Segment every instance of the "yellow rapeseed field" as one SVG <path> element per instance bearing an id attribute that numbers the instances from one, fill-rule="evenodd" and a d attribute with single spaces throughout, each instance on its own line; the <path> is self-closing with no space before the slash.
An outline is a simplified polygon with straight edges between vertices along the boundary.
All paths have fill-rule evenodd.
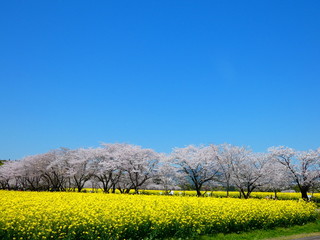
<path id="1" fill-rule="evenodd" d="M 277 195 L 277 199 L 282 200 L 297 200 L 301 199 L 301 193 L 299 192 L 292 193 L 284 192 L 278 192 Z M 274 198 L 276 193 L 272 192 L 252 192 L 250 196 L 250 198 L 256 198 L 260 199 L 267 198 Z M 226 191 L 202 191 L 202 194 L 206 197 L 226 197 L 227 195 Z M 174 195 L 181 196 L 195 196 L 197 195 L 196 191 L 189 191 L 177 190 L 175 191 L 168 191 L 170 192 Z M 169 193 L 163 190 L 141 190 L 139 191 L 143 194 L 162 195 L 168 194 Z M 239 192 L 237 191 L 230 191 L 229 193 L 229 197 L 232 198 L 239 198 Z M 320 201 L 320 193 L 308 193 L 310 194 L 308 195 L 312 197 L 312 199 Z M 86 190 L 89 191 L 91 190 Z"/>
<path id="2" fill-rule="evenodd" d="M 179 237 L 210 233 L 225 232 L 234 232 L 262 228 L 300 224 L 316 219 L 315 204 L 300 201 L 278 201 L 261 199 L 207 198 L 172 196 L 108 194 L 61 192 L 28 192 L 0 191 L 0 239 L 124 239 L 161 238 L 175 236 Z"/>

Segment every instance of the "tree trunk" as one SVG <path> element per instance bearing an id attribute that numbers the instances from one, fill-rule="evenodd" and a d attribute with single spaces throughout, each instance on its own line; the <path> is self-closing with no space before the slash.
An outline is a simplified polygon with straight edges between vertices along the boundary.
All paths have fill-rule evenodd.
<path id="1" fill-rule="evenodd" d="M 303 199 L 307 201 L 308 199 L 308 193 L 309 187 L 302 187 L 300 188 L 301 194 Z"/>
<path id="2" fill-rule="evenodd" d="M 112 189 L 112 193 L 115 193 L 116 191 L 116 186 L 117 185 L 113 184 Z"/>
<path id="3" fill-rule="evenodd" d="M 227 182 L 227 187 L 226 185 L 227 190 L 226 188 L 227 192 L 226 196 L 228 199 L 229 195 L 229 182 Z"/>
<path id="4" fill-rule="evenodd" d="M 246 200 L 247 199 L 248 199 L 250 194 L 248 191 L 247 193 L 243 190 L 242 189 L 242 194 Z"/>
<path id="5" fill-rule="evenodd" d="M 131 189 L 130 188 L 126 188 L 128 189 L 125 189 L 124 193 L 129 194 Z"/>
<path id="6" fill-rule="evenodd" d="M 202 195 L 200 189 L 196 189 L 197 195 L 199 197 Z"/>

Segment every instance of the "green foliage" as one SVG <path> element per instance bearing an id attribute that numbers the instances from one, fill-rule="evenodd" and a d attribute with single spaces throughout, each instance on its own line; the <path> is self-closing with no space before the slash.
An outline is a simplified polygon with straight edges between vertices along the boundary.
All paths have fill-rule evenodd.
<path id="1" fill-rule="evenodd" d="M 294 239 L 305 237 L 309 235 L 308 233 L 319 233 L 315 235 L 320 235 L 320 218 L 316 222 L 309 223 L 302 225 L 298 225 L 287 228 L 282 227 L 278 228 L 261 230 L 257 230 L 248 232 L 243 232 L 227 234 L 221 234 L 223 233 L 212 235 L 207 235 L 196 238 L 202 240 L 263 240 L 261 239 L 275 240 L 279 237 L 290 236 L 294 235 L 294 237 L 289 239 Z M 287 239 L 289 238 L 279 238 L 282 239 Z"/>
<path id="2" fill-rule="evenodd" d="M 7 160 L 0 160 L 0 166 L 4 164 Z"/>

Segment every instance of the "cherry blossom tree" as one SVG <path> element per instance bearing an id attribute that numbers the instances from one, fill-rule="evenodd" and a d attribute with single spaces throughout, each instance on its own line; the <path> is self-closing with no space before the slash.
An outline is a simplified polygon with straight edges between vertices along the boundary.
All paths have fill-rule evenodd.
<path id="1" fill-rule="evenodd" d="M 103 148 L 97 150 L 96 165 L 97 171 L 95 175 L 98 180 L 102 183 L 105 192 L 110 192 L 108 190 L 117 188 L 122 193 L 129 193 L 132 188 L 137 193 L 140 187 L 147 183 L 156 173 L 156 166 L 159 160 L 159 155 L 151 149 L 144 149 L 139 146 L 127 144 L 106 144 L 102 144 Z"/>
<path id="2" fill-rule="evenodd" d="M 227 193 L 227 197 L 229 197 L 229 191 L 231 183 L 232 178 L 233 166 L 233 161 L 237 158 L 239 151 L 241 148 L 234 146 L 230 144 L 223 144 L 218 146 L 219 151 L 218 153 L 217 160 L 219 172 L 219 182 L 222 182 L 226 187 Z"/>
<path id="3" fill-rule="evenodd" d="M 134 189 L 137 194 L 139 189 L 142 186 L 156 174 L 156 167 L 159 161 L 159 155 L 154 150 L 150 149 L 144 149 L 139 146 L 126 144 L 121 144 L 121 167 L 120 169 L 123 173 L 120 179 L 119 183 L 122 183 L 122 187 L 124 183 L 130 183 L 127 184 L 125 192 L 129 193 L 130 189 L 133 189 Z M 130 184 L 130 188 L 127 187 Z"/>
<path id="4" fill-rule="evenodd" d="M 91 179 L 94 174 L 94 168 L 92 164 L 94 160 L 94 151 L 93 149 L 89 149 L 79 148 L 80 149 L 71 150 L 66 153 L 67 154 L 62 155 L 60 161 L 58 162 L 62 165 L 61 166 L 65 168 L 66 172 L 66 177 L 70 178 L 71 185 L 77 188 L 78 192 L 81 192 L 87 182 Z"/>
<path id="5" fill-rule="evenodd" d="M 312 186 L 318 182 L 320 178 L 320 147 L 316 150 L 302 151 L 297 151 L 291 148 L 281 146 L 277 147 L 272 147 L 268 149 L 272 156 L 280 163 L 285 166 L 294 182 L 296 183 L 301 193 L 302 198 L 308 200 L 308 192 Z"/>
<path id="6" fill-rule="evenodd" d="M 266 165 L 269 159 L 268 154 L 258 153 L 253 153 L 245 148 L 241 147 L 237 147 L 233 149 L 232 168 L 232 182 L 237 186 L 244 198 L 248 198 L 253 190 L 266 184 Z"/>
<path id="7" fill-rule="evenodd" d="M 122 176 L 121 166 L 122 154 L 120 150 L 122 145 L 118 144 L 103 144 L 104 148 L 98 148 L 94 149 L 94 155 L 95 155 L 93 163 L 94 172 L 94 176 L 104 192 L 105 193 L 109 193 L 111 189 L 114 194 L 120 180 L 121 174 Z"/>
<path id="8" fill-rule="evenodd" d="M 169 194 L 172 190 L 176 188 L 176 185 L 178 181 L 177 178 L 177 174 L 176 169 L 170 161 L 170 158 L 167 156 L 163 154 L 161 155 L 161 159 L 157 169 L 156 179 L 157 177 L 159 184 L 163 185 L 162 186 L 162 188 L 165 192 L 165 194 Z"/>
<path id="9" fill-rule="evenodd" d="M 0 167 L 0 185 L 1 189 L 9 189 L 13 188 L 12 186 L 12 182 L 15 181 L 16 173 L 17 172 L 16 170 L 19 164 L 19 161 L 5 161 Z"/>
<path id="10" fill-rule="evenodd" d="M 229 144 L 202 146 L 190 145 L 184 148 L 174 148 L 170 155 L 160 154 L 151 149 L 145 149 L 135 145 L 118 144 L 102 144 L 102 147 L 86 149 L 81 148 L 72 150 L 64 148 L 52 150 L 46 153 L 28 156 L 16 161 L 5 161 L 0 167 L 0 188 L 7 189 L 62 191 L 72 187 L 80 192 L 89 181 L 96 181 L 105 193 L 114 192 L 117 188 L 122 193 L 129 193 L 132 188 L 137 193 L 139 189 L 155 183 L 162 186 L 167 192 L 177 185 L 191 186 L 196 191 L 198 196 L 202 196 L 201 191 L 206 187 L 211 187 L 215 183 L 222 183 L 227 187 L 227 196 L 230 186 L 236 186 L 244 197 L 248 198 L 255 189 L 271 190 L 275 192 L 275 197 L 277 192 L 286 188 L 293 183 L 297 184 L 301 192 L 302 198 L 308 199 L 308 190 L 320 183 L 320 150 L 298 151 L 283 146 L 269 148 L 269 153 L 254 153 L 244 147 L 233 146 Z"/>
<path id="11" fill-rule="evenodd" d="M 70 150 L 66 148 L 62 148 L 58 149 L 52 150 L 44 154 L 35 155 L 33 160 L 35 164 L 37 171 L 41 174 L 42 178 L 47 186 L 48 190 L 53 191 L 65 191 L 67 187 L 68 177 L 67 173 L 68 169 L 66 166 L 68 166 L 66 162 L 61 160 L 65 160 L 64 155 L 68 153 Z"/>
<path id="12" fill-rule="evenodd" d="M 41 171 L 39 171 L 39 167 L 35 164 L 38 157 L 43 156 L 41 155 L 31 155 L 33 156 L 29 156 L 25 157 L 19 161 L 18 161 L 16 165 L 15 172 L 16 179 L 19 183 L 22 189 L 29 190 L 33 191 L 46 190 L 42 178 Z"/>
<path id="13" fill-rule="evenodd" d="M 201 190 L 204 184 L 209 183 L 217 178 L 218 171 L 217 160 L 218 153 L 218 149 L 215 145 L 205 146 L 198 146 L 190 145 L 184 148 L 175 148 L 171 154 L 171 161 L 173 165 L 178 167 L 177 172 L 181 180 L 189 182 L 196 191 L 197 192 L 197 196 L 201 196 Z"/>
<path id="14" fill-rule="evenodd" d="M 293 184 L 292 179 L 285 166 L 283 165 L 273 158 L 270 158 L 265 168 L 266 174 L 266 183 L 263 187 L 262 189 L 265 190 L 269 191 L 273 191 L 275 199 L 277 199 L 277 193 L 280 191 L 288 189 Z"/>
<path id="15" fill-rule="evenodd" d="M 36 154 L 38 155 L 33 155 L 25 157 L 20 160 L 16 161 L 8 161 L 8 166 L 3 166 L 10 168 L 1 169 L 7 172 L 5 174 L 1 174 L 1 176 L 10 176 L 10 188 L 22 190 L 49 190 L 44 181 L 42 174 L 47 166 L 40 165 L 41 160 L 44 156 L 44 154 Z"/>

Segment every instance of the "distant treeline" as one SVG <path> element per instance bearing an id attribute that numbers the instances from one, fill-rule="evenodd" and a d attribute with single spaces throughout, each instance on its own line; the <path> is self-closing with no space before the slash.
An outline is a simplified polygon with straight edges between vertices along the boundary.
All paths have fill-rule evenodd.
<path id="1" fill-rule="evenodd" d="M 69 149 L 63 148 L 50 151 L 46 153 L 29 156 L 17 161 L 3 161 L 0 170 L 0 189 L 43 191 L 65 191 L 72 188 L 81 191 L 89 182 L 107 193 L 113 193 L 117 190 L 122 193 L 139 192 L 139 189 L 163 189 L 167 191 L 176 189 L 195 190 L 198 196 L 203 196 L 202 190 L 209 191 L 219 186 L 227 190 L 227 197 L 230 190 L 238 190 L 244 198 L 248 198 L 252 192 L 257 190 L 279 192 L 296 186 L 301 193 L 301 198 L 308 199 L 308 192 L 320 187 L 320 148 L 307 151 L 299 151 L 283 146 L 269 148 L 266 153 L 256 153 L 245 147 L 234 146 L 229 144 L 215 145 L 187 146 L 183 148 L 174 148 L 170 154 L 159 153 L 151 149 L 146 149 L 135 145 L 113 143 L 109 144 L 102 144 L 103 147 L 83 149 Z"/>

